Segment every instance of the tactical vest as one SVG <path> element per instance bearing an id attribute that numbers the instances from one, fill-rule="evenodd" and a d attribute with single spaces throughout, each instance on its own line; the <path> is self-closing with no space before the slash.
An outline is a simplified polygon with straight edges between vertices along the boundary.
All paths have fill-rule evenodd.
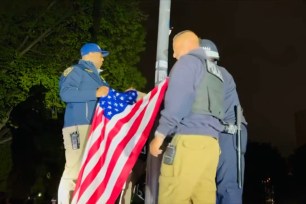
<path id="1" fill-rule="evenodd" d="M 223 105 L 224 99 L 224 81 L 220 70 L 214 62 L 199 58 L 197 55 L 189 54 L 196 57 L 202 61 L 203 65 L 203 69 L 206 67 L 207 72 L 201 81 L 196 89 L 196 93 L 195 100 L 192 107 L 192 112 L 199 114 L 206 114 L 211 115 L 221 120 L 224 118 L 224 103 Z"/>

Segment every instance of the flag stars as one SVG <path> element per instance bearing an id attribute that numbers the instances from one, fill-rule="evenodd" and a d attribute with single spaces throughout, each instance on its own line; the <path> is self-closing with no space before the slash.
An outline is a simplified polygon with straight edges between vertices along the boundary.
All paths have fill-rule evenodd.
<path id="1" fill-rule="evenodd" d="M 103 97 L 99 99 L 99 104 L 102 109 L 104 109 L 104 113 L 107 118 L 110 119 L 115 115 L 115 114 L 120 113 L 125 109 L 127 105 L 131 105 L 135 103 L 136 101 L 137 96 L 137 92 L 133 90 L 132 91 L 122 92 L 123 93 L 115 91 L 117 90 L 112 89 L 111 88 L 109 93 L 108 93 L 107 97 Z"/>
<path id="2" fill-rule="evenodd" d="M 84 160 L 80 169 L 86 169 L 87 172 L 81 172 L 78 177 L 77 184 L 72 200 L 72 203 L 110 203 L 118 197 L 117 192 L 121 191 L 123 183 L 119 182 L 126 180 L 134 165 L 130 165 L 133 161 L 133 156 L 128 157 L 124 163 L 117 160 L 119 155 L 124 155 L 128 152 L 132 151 L 133 155 L 140 155 L 140 147 L 149 136 L 150 128 L 146 131 L 147 127 L 154 122 L 156 117 L 155 113 L 158 111 L 164 95 L 167 85 L 166 83 L 160 83 L 156 91 L 153 90 L 149 95 L 153 97 L 146 97 L 137 103 L 143 104 L 143 107 L 136 106 L 125 109 L 128 104 L 127 101 L 128 96 L 127 93 L 122 93 L 126 96 L 125 101 L 121 101 L 112 94 L 113 105 L 117 103 L 125 104 L 124 108 L 119 107 L 118 111 L 125 111 L 119 113 L 113 118 L 111 117 L 116 114 L 114 106 L 112 110 L 107 109 L 108 106 L 107 101 L 103 107 L 101 100 L 110 100 L 105 97 L 99 99 L 99 105 L 96 110 L 99 111 L 102 107 L 102 116 L 99 114 L 95 114 L 89 137 L 92 138 L 98 138 L 99 144 L 103 144 L 103 149 L 110 149 L 115 147 L 115 151 L 101 151 L 100 155 L 90 153 L 95 152 L 99 152 L 101 149 L 100 145 L 96 145 L 96 140 L 88 140 L 83 156 Z M 93 164 L 98 161 L 110 161 L 99 163 L 101 169 L 97 170 Z M 110 127 L 119 130 L 123 128 L 127 131 L 109 131 Z M 134 114 L 140 110 L 145 112 L 143 114 Z M 101 174 L 100 170 L 104 168 L 108 170 Z M 109 175 L 117 179 L 114 182 L 108 175 Z M 102 124 L 105 128 L 100 129 Z M 142 118 L 146 118 L 149 120 L 142 120 Z M 108 168 L 110 163 L 112 168 Z M 98 179 L 89 179 L 92 178 L 100 178 Z M 146 129 L 141 128 L 146 126 Z M 106 188 L 99 188 L 102 186 Z M 100 195 L 98 196 L 91 196 L 93 195 Z M 135 130 L 138 134 L 135 134 Z M 139 136 L 141 133 L 141 139 Z"/>

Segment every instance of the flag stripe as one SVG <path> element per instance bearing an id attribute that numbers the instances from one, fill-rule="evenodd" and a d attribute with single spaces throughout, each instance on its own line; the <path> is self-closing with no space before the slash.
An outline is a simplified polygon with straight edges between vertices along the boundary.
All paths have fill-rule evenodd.
<path id="1" fill-rule="evenodd" d="M 89 177 L 88 178 L 88 185 L 84 182 L 85 185 L 83 186 L 89 186 L 89 187 L 86 193 L 87 196 L 90 196 L 90 193 L 87 192 L 93 191 L 90 189 L 94 189 L 97 188 L 97 184 L 101 183 L 100 182 L 104 177 L 104 171 L 107 169 L 104 169 L 108 166 L 104 166 L 104 168 L 102 168 L 102 164 L 104 164 L 104 162 L 106 154 L 105 153 L 102 157 L 101 154 L 99 156 L 100 160 L 96 167 L 98 167 L 93 169 L 92 168 L 91 174 L 95 174 L 93 175 L 97 176 L 98 172 L 99 174 L 99 178 L 97 178 L 95 183 L 96 185 L 90 184 L 93 176 Z M 108 133 L 106 129 L 106 131 L 108 135 L 110 135 L 111 139 L 113 137 L 111 136 L 114 130 L 116 130 L 115 134 L 116 133 L 118 132 L 119 128 L 115 128 L 117 129 L 111 127 L 111 131 L 109 132 Z M 129 113 L 127 117 L 129 120 L 133 115 L 133 113 L 127 111 L 127 113 Z M 119 124 L 121 124 L 121 128 L 119 129 L 123 130 L 122 127 L 125 123 L 124 124 L 125 121 L 121 123 L 119 121 Z M 104 151 L 107 152 L 109 152 L 109 149 L 108 149 Z M 141 106 L 140 102 L 136 108 L 137 109 L 140 104 Z M 108 143 L 109 140 L 110 139 L 106 138 Z M 100 172 L 100 174 L 99 171 L 99 169 L 101 169 Z M 115 117 L 112 119 L 116 119 Z M 124 117 L 122 120 L 125 119 Z M 105 145 L 108 146 L 109 144 Z M 82 200 L 79 201 L 82 202 Z M 84 193 L 83 191 L 82 193 Z M 86 199 L 88 199 L 87 197 Z"/>
<path id="2" fill-rule="evenodd" d="M 98 187 L 92 183 L 92 179 L 93 180 L 97 177 L 99 170 L 100 169 L 101 169 L 104 164 L 106 155 L 102 153 L 109 151 L 107 147 L 109 144 L 109 139 L 111 138 L 106 137 L 98 131 L 94 131 L 93 133 L 96 134 L 97 137 L 101 134 L 99 141 L 100 146 L 98 147 L 92 147 L 91 149 L 94 153 L 93 155 L 89 155 L 86 157 L 93 156 L 87 160 L 92 161 L 93 165 L 94 166 L 89 166 L 87 167 L 84 175 L 84 179 L 80 188 L 80 192 L 82 195 L 86 191 L 86 196 L 90 196 L 90 195 L 87 191 L 91 191 L 91 189 L 94 189 Z M 124 123 L 119 124 L 117 128 L 112 128 L 110 133 L 107 134 L 109 135 L 116 134 L 122 126 Z M 107 132 L 106 124 L 105 126 L 103 123 L 103 127 L 102 132 Z M 127 113 L 129 113 L 127 117 L 131 117 L 134 115 L 130 112 Z M 98 180 L 100 180 L 104 178 L 100 175 Z M 89 160 L 93 157 L 96 158 L 93 160 Z M 89 186 L 88 190 L 85 189 Z M 82 201 L 81 199 L 80 202 Z"/>
<path id="3" fill-rule="evenodd" d="M 91 184 L 86 192 L 87 196 L 90 196 L 90 193 L 87 192 L 93 191 L 90 189 L 96 189 L 98 184 L 99 184 L 100 180 L 104 179 L 105 172 L 107 167 L 108 167 L 106 163 L 106 165 L 103 164 L 105 164 L 106 153 L 110 152 L 110 143 L 119 130 L 122 132 L 121 135 L 124 135 L 125 133 L 123 125 L 127 126 L 126 125 L 127 120 L 131 120 L 131 119 L 135 114 L 132 113 L 134 112 L 127 111 L 127 113 L 128 113 L 126 117 L 119 120 L 118 123 L 118 127 L 114 128 L 111 126 L 110 128 L 106 128 L 105 130 L 106 134 L 110 137 L 105 137 L 104 145 L 106 146 L 105 153 L 105 154 L 101 154 L 104 152 L 99 152 L 98 156 L 100 160 L 99 161 L 94 168 L 95 169 L 91 169 L 91 175 L 88 179 L 89 184 L 94 176 L 95 179 L 99 174 L 99 178 L 96 178 L 96 182 L 92 182 L 92 184 Z M 143 104 L 138 103 L 140 104 L 137 104 L 136 109 L 140 109 L 138 107 Z M 114 142 L 118 141 L 118 138 L 115 138 Z M 115 115 L 112 119 L 112 120 L 116 120 Z M 112 148 L 114 149 L 116 146 Z M 86 183 L 85 186 L 87 186 Z M 110 159 L 109 157 L 108 160 Z"/>
<path id="4" fill-rule="evenodd" d="M 102 193 L 104 190 L 111 175 L 117 175 L 113 172 L 114 163 L 115 165 L 118 161 L 118 155 L 126 145 L 127 141 L 135 134 L 135 131 L 139 125 L 138 125 L 136 121 L 139 117 L 143 117 L 140 115 L 143 109 L 146 108 L 147 104 L 148 101 L 143 101 L 141 105 L 141 107 L 135 107 L 131 110 L 130 111 L 134 113 L 132 118 L 123 118 L 123 123 L 127 124 L 129 120 L 132 125 L 132 127 L 126 127 L 127 125 L 123 128 L 121 130 L 122 133 L 120 133 L 115 137 L 117 138 L 111 138 L 111 142 L 106 145 L 110 148 L 105 152 L 105 156 L 109 157 L 108 163 L 103 167 L 105 168 L 107 172 L 105 173 L 104 182 L 100 184 L 99 190 L 96 193 L 93 197 L 100 196 L 98 193 Z M 131 128 L 129 132 L 126 128 Z M 134 126 L 134 130 L 132 133 L 131 131 Z M 151 93 L 150 98 L 151 100 L 153 93 L 152 95 Z M 117 118 L 112 118 L 113 121 Z M 113 136 L 111 133 L 109 135 Z M 88 201 L 91 202 L 91 200 Z"/>
<path id="5" fill-rule="evenodd" d="M 150 129 L 152 128 L 154 120 L 148 120 L 151 119 L 147 117 L 140 121 L 146 126 L 142 125 L 139 125 L 144 127 L 137 130 L 136 136 L 137 134 L 139 138 L 134 138 L 138 140 L 136 144 L 131 140 L 127 145 L 126 149 L 132 151 L 129 151 L 128 159 L 126 164 L 124 165 L 129 166 L 134 166 L 135 163 L 138 157 L 140 152 L 148 137 Z M 117 166 L 118 170 L 121 170 L 121 173 L 117 178 L 116 182 L 111 181 L 109 184 L 115 184 L 118 186 L 115 186 L 112 195 L 108 201 L 107 203 L 114 203 L 119 194 L 120 194 L 121 188 L 126 180 L 130 172 L 129 172 L 127 168 L 122 168 L 122 166 Z M 147 115 L 149 111 L 151 116 L 151 117 L 155 118 L 157 113 L 157 112 L 160 109 L 155 106 L 155 110 L 153 106 L 152 109 L 149 107 L 145 110 L 142 112 L 147 112 L 142 115 Z M 139 152 L 136 155 L 135 152 Z M 161 101 L 162 100 L 160 100 L 159 105 Z M 120 157 L 119 160 L 120 162 Z M 120 179 L 123 178 L 125 179 Z"/>
<path id="6" fill-rule="evenodd" d="M 111 120 L 104 117 L 104 111 L 99 105 L 97 106 L 85 151 L 81 169 L 79 175 L 72 202 L 73 204 L 78 203 L 114 203 L 120 193 L 125 182 L 140 153 L 142 148 L 148 137 L 156 116 L 169 80 L 167 79 L 156 87 L 140 101 L 131 106 L 127 106 L 124 111 L 113 116 Z"/>
<path id="7" fill-rule="evenodd" d="M 82 162 L 81 168 L 79 174 L 79 178 L 84 178 L 83 177 L 83 174 L 85 167 L 89 167 L 91 166 L 89 161 L 92 157 L 93 152 L 91 150 L 99 145 L 99 141 L 96 139 L 99 139 L 98 134 L 91 134 L 95 131 L 98 131 L 102 129 L 104 122 L 105 118 L 102 117 L 102 112 L 98 105 L 97 107 L 94 116 L 94 120 L 93 120 L 89 135 L 88 134 L 88 139 L 87 144 L 93 144 L 90 146 L 91 145 L 86 145 L 85 151 L 83 152 L 87 153 L 87 156 L 84 156 Z M 77 192 L 78 188 L 83 181 L 82 179 L 78 179 L 77 183 L 76 184 L 76 188 L 74 192 L 74 194 Z M 83 165 L 87 162 L 87 166 Z M 99 138 L 102 139 L 102 136 Z M 73 197 L 76 196 L 75 194 Z"/>
<path id="8" fill-rule="evenodd" d="M 91 127 L 92 133 L 89 137 L 83 159 L 82 165 L 78 178 L 77 184 L 75 189 L 73 198 L 79 200 L 79 199 L 82 194 L 83 190 L 83 186 L 87 186 L 90 182 L 90 178 L 88 176 L 88 172 L 90 172 L 93 167 L 99 160 L 99 159 L 98 155 L 95 155 L 95 148 L 99 149 L 100 145 L 100 141 L 104 138 L 102 134 L 99 138 L 99 134 L 95 134 L 95 132 L 102 132 L 102 128 L 104 127 L 105 121 L 105 117 L 104 120 L 101 120 L 101 123 L 97 125 L 97 127 L 94 131 Z M 85 178 L 88 178 L 89 182 L 85 182 Z M 95 121 L 93 121 L 93 125 L 95 125 Z M 88 144 L 92 144 L 92 146 L 88 145 Z"/>
<path id="9" fill-rule="evenodd" d="M 130 152 L 126 151 L 126 147 L 129 142 L 130 142 L 131 138 L 132 137 L 125 137 L 121 142 L 118 149 L 116 149 L 116 150 L 112 156 L 112 159 L 108 166 L 109 166 L 105 181 L 111 188 L 108 188 L 104 190 L 108 190 L 112 189 L 113 185 L 116 184 L 122 187 L 124 183 L 120 183 L 114 182 L 117 180 L 118 176 L 123 168 L 123 166 L 129 156 Z M 133 124 L 127 135 L 137 135 L 136 130 L 137 132 L 138 125 L 142 119 L 144 115 L 144 111 L 142 111 Z M 105 196 L 105 201 L 111 192 L 105 192 L 104 196 L 102 199 L 103 201 Z M 120 193 L 121 189 L 117 189 L 116 193 Z M 120 150 L 124 148 L 124 151 Z M 127 172 L 128 175 L 131 172 Z M 117 198 L 118 194 L 115 197 Z"/>

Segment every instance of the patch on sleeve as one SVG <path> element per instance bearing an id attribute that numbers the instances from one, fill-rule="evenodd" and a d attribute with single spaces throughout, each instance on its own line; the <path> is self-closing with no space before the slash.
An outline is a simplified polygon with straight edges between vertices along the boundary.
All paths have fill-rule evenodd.
<path id="1" fill-rule="evenodd" d="M 73 67 L 68 67 L 68 68 L 64 70 L 63 75 L 65 78 L 73 69 Z"/>
<path id="2" fill-rule="evenodd" d="M 93 73 L 93 71 L 89 69 L 85 68 L 87 69 L 84 70 L 90 73 Z"/>

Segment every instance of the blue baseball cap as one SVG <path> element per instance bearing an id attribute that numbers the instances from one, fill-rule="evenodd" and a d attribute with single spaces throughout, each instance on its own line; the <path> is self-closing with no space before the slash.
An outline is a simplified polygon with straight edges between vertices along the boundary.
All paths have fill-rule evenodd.
<path id="1" fill-rule="evenodd" d="M 81 56 L 83 56 L 89 54 L 91 52 L 98 52 L 102 53 L 103 57 L 105 57 L 109 55 L 109 52 L 105 50 L 100 48 L 98 44 L 94 43 L 87 43 L 83 45 L 80 50 Z"/>

